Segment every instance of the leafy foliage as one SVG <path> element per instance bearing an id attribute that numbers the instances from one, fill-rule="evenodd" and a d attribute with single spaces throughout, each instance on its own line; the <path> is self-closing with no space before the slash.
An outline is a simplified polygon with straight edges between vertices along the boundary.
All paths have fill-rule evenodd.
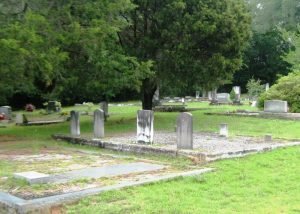
<path id="1" fill-rule="evenodd" d="M 250 100 L 255 100 L 265 91 L 265 87 L 261 82 L 260 80 L 256 80 L 252 78 L 248 81 L 248 82 L 246 86 Z"/>
<path id="2" fill-rule="evenodd" d="M 279 79 L 277 84 L 273 85 L 268 91 L 261 95 L 260 99 L 259 100 L 259 107 L 263 107 L 265 99 L 266 100 L 271 100 L 275 99 L 287 101 L 291 112 L 300 112 L 300 71 L 290 73 L 288 76 L 285 76 Z"/>
<path id="3" fill-rule="evenodd" d="M 259 79 L 264 83 L 268 83 L 273 84 L 277 80 L 279 75 L 287 75 L 291 70 L 292 65 L 288 62 L 287 62 L 285 58 L 290 51 L 294 49 L 293 45 L 289 41 L 288 39 L 284 37 L 282 33 L 279 29 L 275 28 L 263 34 L 255 32 L 248 48 L 247 49 L 244 56 L 244 65 L 241 70 L 235 73 L 234 83 L 237 85 L 245 86 L 250 78 Z"/>

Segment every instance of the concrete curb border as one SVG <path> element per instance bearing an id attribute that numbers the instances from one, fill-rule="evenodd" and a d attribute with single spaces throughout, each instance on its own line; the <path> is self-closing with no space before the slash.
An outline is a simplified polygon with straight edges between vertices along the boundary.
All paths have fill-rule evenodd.
<path id="1" fill-rule="evenodd" d="M 209 168 L 202 169 L 185 172 L 168 175 L 162 176 L 155 178 L 148 179 L 141 181 L 136 181 L 126 182 L 110 186 L 94 188 L 75 192 L 68 193 L 52 196 L 41 198 L 29 200 L 25 200 L 3 192 L 0 192 L 0 213 L 11 214 L 41 213 L 50 213 L 51 207 L 60 205 L 75 202 L 85 197 L 98 194 L 104 192 L 114 190 L 118 190 L 124 188 L 137 186 L 164 181 L 167 181 L 182 177 L 186 177 L 197 176 L 209 172 L 213 171 L 215 169 Z"/>

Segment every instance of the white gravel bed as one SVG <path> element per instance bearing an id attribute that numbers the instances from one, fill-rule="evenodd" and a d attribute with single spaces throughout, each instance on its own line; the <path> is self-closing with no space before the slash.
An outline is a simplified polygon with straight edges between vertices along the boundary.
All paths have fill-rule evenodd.
<path id="1" fill-rule="evenodd" d="M 243 151 L 248 150 L 259 150 L 266 149 L 271 147 L 296 145 L 300 145 L 300 142 L 294 142 L 274 139 L 272 142 L 265 142 L 263 137 L 258 138 L 254 137 L 247 137 L 243 136 L 224 138 L 226 137 L 221 137 L 216 134 L 212 133 L 193 133 L 194 141 L 194 150 L 201 151 L 208 154 L 216 154 L 231 153 Z M 154 138 L 154 142 L 153 146 L 156 147 L 172 148 L 176 148 L 176 132 L 155 132 Z M 111 137 L 106 139 L 112 142 L 123 143 L 136 143 L 136 137 L 135 133 L 130 133 Z"/>

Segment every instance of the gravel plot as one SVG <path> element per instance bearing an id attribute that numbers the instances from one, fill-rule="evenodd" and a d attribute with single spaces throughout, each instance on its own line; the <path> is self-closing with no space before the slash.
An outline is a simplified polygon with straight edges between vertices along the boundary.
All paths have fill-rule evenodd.
<path id="1" fill-rule="evenodd" d="M 265 142 L 263 137 L 258 138 L 241 136 L 235 137 L 228 137 L 230 138 L 221 137 L 217 134 L 211 133 L 193 133 L 194 141 L 194 150 L 209 154 L 215 154 L 236 152 L 248 150 L 270 148 L 268 147 L 274 146 L 287 145 L 291 144 L 293 145 L 300 144 L 300 142 L 294 142 L 274 139 L 272 142 Z M 172 148 L 176 148 L 176 132 L 155 132 L 154 138 L 154 142 L 153 146 L 156 147 Z M 106 139 L 112 142 L 123 143 L 136 143 L 136 137 L 135 133 L 120 135 L 108 138 Z"/>

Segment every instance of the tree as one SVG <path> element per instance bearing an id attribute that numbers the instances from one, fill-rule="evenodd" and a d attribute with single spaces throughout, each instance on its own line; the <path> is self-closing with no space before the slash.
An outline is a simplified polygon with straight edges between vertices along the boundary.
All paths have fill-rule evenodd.
<path id="1" fill-rule="evenodd" d="M 254 32 L 253 37 L 250 43 L 250 47 L 246 51 L 244 57 L 244 65 L 242 69 L 235 73 L 234 82 L 236 84 L 245 87 L 249 79 L 253 78 L 256 79 L 260 79 L 264 83 L 268 83 L 273 84 L 277 79 L 279 75 L 287 75 L 291 70 L 292 65 L 285 60 L 285 58 L 287 55 L 293 48 L 292 44 L 285 38 L 283 37 L 282 33 L 279 29 L 275 28 L 263 34 Z"/>
<path id="2" fill-rule="evenodd" d="M 255 31 L 263 33 L 275 27 L 280 27 L 285 29 L 289 31 L 295 31 L 300 21 L 300 12 L 299 1 L 297 0 L 247 0 L 249 6 L 252 12 L 253 22 L 253 27 Z"/>
<path id="3" fill-rule="evenodd" d="M 29 0 L 19 1 L 9 0 L 9 3 L 0 5 L 0 14 L 9 17 L 4 20 L 4 27 L 0 30 L 2 49 L 6 48 L 10 51 L 1 55 L 0 61 L 1 65 L 0 71 L 3 75 L 1 88 L 6 88 L 5 98 L 14 97 L 20 93 L 24 96 L 35 97 L 40 97 L 40 100 L 59 99 L 66 103 L 71 104 L 88 100 L 97 102 L 101 99 L 108 99 L 124 88 L 139 88 L 143 76 L 150 74 L 151 62 L 145 61 L 140 63 L 124 51 L 120 45 L 119 32 L 128 24 L 122 15 L 135 8 L 129 0 L 87 0 L 47 1 Z M 15 72 L 24 79 L 24 87 L 20 87 L 20 82 L 9 86 L 7 79 L 9 75 L 13 77 Z M 7 58 L 14 64 L 7 64 Z"/>
<path id="4" fill-rule="evenodd" d="M 162 85 L 165 81 L 172 81 L 174 85 L 178 84 L 185 85 L 200 85 L 204 88 L 212 88 L 225 82 L 231 79 L 233 74 L 242 65 L 242 52 L 249 38 L 250 32 L 250 17 L 243 1 L 238 0 L 221 1 L 207 0 L 203 1 L 193 0 L 186 1 L 182 0 L 164 0 L 160 1 L 144 0 L 134 0 L 133 2 L 137 5 L 136 9 L 132 12 L 129 21 L 133 23 L 122 32 L 122 43 L 127 51 L 132 55 L 136 56 L 140 61 L 150 60 L 153 61 L 153 69 L 155 75 L 144 77 L 142 88 L 142 93 L 143 109 L 152 109 L 152 98 L 159 81 Z"/>

